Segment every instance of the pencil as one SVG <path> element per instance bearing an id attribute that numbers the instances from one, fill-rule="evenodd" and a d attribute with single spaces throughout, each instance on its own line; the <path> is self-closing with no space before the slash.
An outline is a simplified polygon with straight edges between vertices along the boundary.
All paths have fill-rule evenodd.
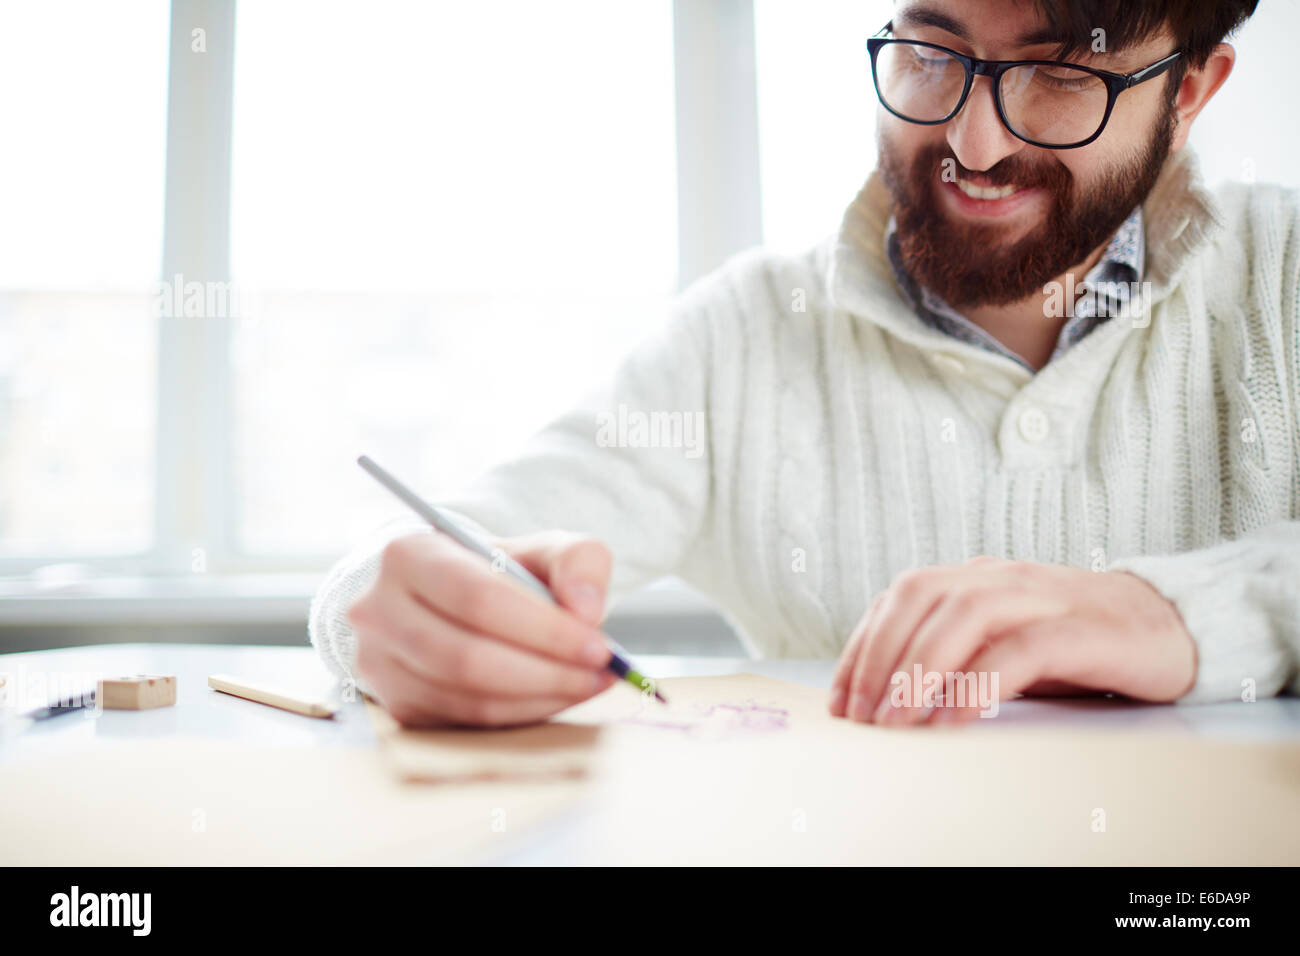
<path id="1" fill-rule="evenodd" d="M 361 467 L 432 526 L 470 550 L 492 561 L 509 575 L 526 587 L 555 604 L 559 603 L 548 588 L 525 568 L 498 549 L 493 549 L 453 518 L 449 513 L 426 502 L 371 459 L 363 455 L 357 459 Z M 668 703 L 652 682 L 633 666 L 627 653 L 621 646 L 606 636 L 611 653 L 608 669 L 640 690 L 651 689 L 654 697 L 664 703 Z"/>
<path id="2" fill-rule="evenodd" d="M 209 687 L 221 692 L 310 717 L 331 718 L 335 715 L 335 708 L 328 704 L 322 702 L 298 698 L 275 689 L 228 675 L 210 675 L 208 681 Z"/>
<path id="3" fill-rule="evenodd" d="M 73 693 L 41 705 L 19 712 L 17 716 L 35 721 L 42 720 L 85 708 L 93 707 L 95 703 L 95 690 L 92 688 L 81 692 Z"/>

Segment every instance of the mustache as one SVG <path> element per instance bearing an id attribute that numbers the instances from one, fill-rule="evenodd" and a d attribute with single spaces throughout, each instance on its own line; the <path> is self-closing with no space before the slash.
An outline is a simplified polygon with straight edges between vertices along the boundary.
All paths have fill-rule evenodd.
<path id="1" fill-rule="evenodd" d="M 1072 177 L 1068 169 L 1059 162 L 1042 163 L 1033 161 L 1019 154 L 1006 157 L 987 170 L 977 171 L 965 167 L 945 145 L 928 150 L 916 160 L 914 168 L 919 176 L 920 171 L 926 169 L 954 170 L 959 177 L 980 182 L 993 187 L 1012 185 L 1023 188 L 1040 187 L 1061 195 L 1068 190 Z"/>

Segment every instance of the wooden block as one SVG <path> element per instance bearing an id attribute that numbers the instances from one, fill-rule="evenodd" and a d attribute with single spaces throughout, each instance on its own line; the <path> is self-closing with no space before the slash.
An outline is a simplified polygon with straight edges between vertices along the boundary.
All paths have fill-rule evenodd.
<path id="1" fill-rule="evenodd" d="M 160 676 L 138 675 L 130 677 L 101 680 L 97 687 L 97 700 L 103 709 L 114 709 L 140 710 L 175 705 L 177 690 L 175 676 Z"/>

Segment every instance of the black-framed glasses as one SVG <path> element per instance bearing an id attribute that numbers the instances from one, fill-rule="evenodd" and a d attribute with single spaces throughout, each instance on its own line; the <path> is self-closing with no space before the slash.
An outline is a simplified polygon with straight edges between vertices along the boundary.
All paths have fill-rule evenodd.
<path id="1" fill-rule="evenodd" d="M 908 122 L 934 126 L 951 120 L 964 106 L 976 76 L 990 77 L 996 110 L 1004 126 L 1019 139 L 1041 148 L 1064 149 L 1084 146 L 1101 136 L 1119 93 L 1166 72 L 1181 54 L 1180 50 L 1132 74 L 1120 74 L 1081 65 L 1047 60 L 996 61 L 973 58 L 934 43 L 877 36 L 867 40 L 875 86 L 880 102 L 889 112 Z"/>

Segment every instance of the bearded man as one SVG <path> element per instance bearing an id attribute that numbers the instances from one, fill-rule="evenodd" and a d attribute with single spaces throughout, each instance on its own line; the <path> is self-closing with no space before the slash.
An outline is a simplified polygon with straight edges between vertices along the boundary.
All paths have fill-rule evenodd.
<path id="1" fill-rule="evenodd" d="M 311 636 L 328 664 L 362 684 L 405 724 L 514 724 L 540 720 L 611 685 L 610 652 L 599 627 L 609 600 L 663 574 L 676 574 L 719 603 L 755 655 L 839 658 L 829 708 L 844 719 L 900 724 L 970 720 L 976 702 L 890 693 L 898 674 L 991 674 L 999 694 L 1110 693 L 1146 701 L 1191 703 L 1248 699 L 1300 688 L 1300 219 L 1296 193 L 1263 184 L 1206 189 L 1187 143 L 1193 123 L 1228 77 L 1236 55 L 1224 39 L 1255 10 L 1253 0 L 899 0 L 890 23 L 866 43 L 880 112 L 878 165 L 830 238 L 800 256 L 745 252 L 685 291 L 662 330 L 628 357 L 607 384 L 446 505 L 547 583 L 556 607 L 445 537 L 424 529 L 351 554 L 336 566 L 313 603 Z M 694 448 L 596 441 L 597 422 L 625 406 L 640 413 L 703 417 L 706 438 Z"/>

